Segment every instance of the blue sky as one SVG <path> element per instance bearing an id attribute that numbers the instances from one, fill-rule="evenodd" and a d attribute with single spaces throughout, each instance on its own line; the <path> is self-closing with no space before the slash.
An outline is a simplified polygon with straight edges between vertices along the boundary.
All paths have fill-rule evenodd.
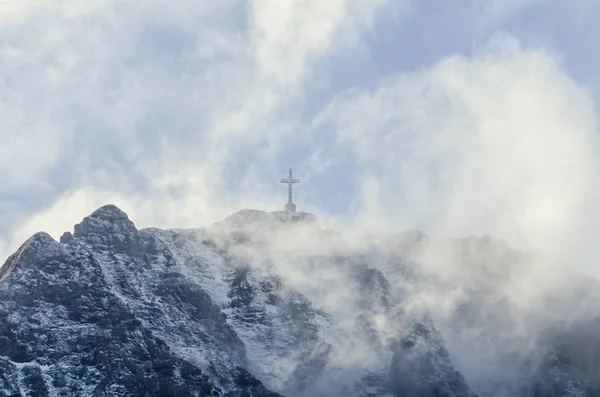
<path id="1" fill-rule="evenodd" d="M 327 226 L 374 231 L 418 228 L 437 235 L 495 234 L 521 247 L 553 251 L 559 258 L 582 252 L 578 259 L 594 267 L 595 257 L 593 237 L 599 223 L 598 190 L 600 179 L 598 135 L 600 1 L 518 0 L 302 0 L 148 1 L 102 0 L 6 0 L 0 6 L 0 254 L 5 257 L 33 232 L 44 229 L 57 237 L 100 205 L 110 202 L 122 207 L 139 226 L 188 227 L 206 225 L 242 208 L 279 210 L 286 201 L 286 187 L 278 183 L 290 166 L 303 181 L 295 190 L 298 208 L 316 213 Z"/>

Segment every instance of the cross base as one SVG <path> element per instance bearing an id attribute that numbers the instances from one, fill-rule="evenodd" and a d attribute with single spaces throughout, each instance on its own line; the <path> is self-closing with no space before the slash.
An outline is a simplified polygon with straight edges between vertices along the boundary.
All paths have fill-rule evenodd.
<path id="1" fill-rule="evenodd" d="M 289 212 L 296 212 L 296 205 L 292 203 L 287 203 L 284 208 L 284 211 Z"/>

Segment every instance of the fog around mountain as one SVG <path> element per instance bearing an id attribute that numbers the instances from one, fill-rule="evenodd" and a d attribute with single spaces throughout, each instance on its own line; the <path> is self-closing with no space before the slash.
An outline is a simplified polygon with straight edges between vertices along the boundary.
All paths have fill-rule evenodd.
<path id="1" fill-rule="evenodd" d="M 317 214 L 326 227 L 372 232 L 419 229 L 433 236 L 453 238 L 491 234 L 518 248 L 545 252 L 554 263 L 598 274 L 595 236 L 599 228 L 598 99 L 600 62 L 593 38 L 600 34 L 597 1 L 527 0 L 466 1 L 459 4 L 436 0 L 337 0 L 333 2 L 273 0 L 184 1 L 175 6 L 162 0 L 150 0 L 137 7 L 120 0 L 65 3 L 61 0 L 9 0 L 0 5 L 0 72 L 2 128 L 0 132 L 0 256 L 3 260 L 39 229 L 56 236 L 105 203 L 118 203 L 141 227 L 193 227 L 214 223 L 243 208 L 278 210 L 285 201 L 285 191 L 278 191 L 278 181 L 291 166 L 303 182 L 297 192 L 299 208 Z"/>
<path id="2" fill-rule="evenodd" d="M 223 1 L 5 0 L 0 3 L 0 309 L 0 395 L 83 395 L 350 396 L 599 396 L 598 303 L 600 207 L 599 76 L 600 2 L 593 0 L 462 0 L 227 0 Z M 290 167 L 302 182 L 294 192 L 299 213 L 282 213 L 286 188 L 278 182 Z"/>
<path id="3" fill-rule="evenodd" d="M 34 236 L 2 266 L 1 294 L 3 389 L 8 395 L 41 390 L 51 396 L 59 392 L 107 395 L 130 395 L 143 392 L 192 395 L 199 390 L 216 395 L 270 395 L 274 392 L 289 396 L 596 396 L 600 391 L 597 376 L 600 354 L 598 310 L 599 281 L 573 272 L 545 275 L 542 258 L 534 253 L 520 252 L 503 241 L 489 236 L 460 239 L 439 239 L 414 230 L 401 233 L 347 238 L 333 230 L 322 229 L 315 214 L 243 210 L 211 226 L 194 229 L 137 229 L 124 213 L 114 206 L 103 206 L 56 241 L 43 232 Z"/>

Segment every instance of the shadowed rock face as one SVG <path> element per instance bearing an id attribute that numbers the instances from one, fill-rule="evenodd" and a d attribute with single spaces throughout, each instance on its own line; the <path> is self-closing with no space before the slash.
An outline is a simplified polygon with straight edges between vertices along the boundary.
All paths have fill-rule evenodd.
<path id="1" fill-rule="evenodd" d="M 79 224 L 75 225 L 73 237 L 77 238 L 97 247 L 110 247 L 113 252 L 126 254 L 132 258 L 140 254 L 140 236 L 133 222 L 128 218 L 126 214 L 114 205 L 107 205 L 100 208 L 87 217 Z"/>
<path id="2" fill-rule="evenodd" d="M 54 241 L 47 233 L 39 232 L 34 235 L 29 239 L 12 255 L 6 261 L 0 268 L 0 281 L 3 280 L 10 275 L 15 266 L 22 261 L 27 261 L 34 262 L 37 260 L 44 260 L 46 256 L 51 254 L 52 249 L 45 250 L 46 247 L 52 247 L 56 251 L 60 251 L 60 246 L 51 246 Z M 44 255 L 40 255 L 42 250 L 46 251 Z"/>
<path id="3" fill-rule="evenodd" d="M 138 231 L 124 212 L 109 204 L 97 210 L 76 226 L 73 234 L 65 233 L 59 243 L 43 232 L 33 235 L 0 269 L 0 361 L 0 395 L 165 396 L 277 396 L 267 388 L 294 396 L 398 396 L 391 381 L 407 371 L 390 366 L 390 358 L 397 355 L 396 342 L 377 336 L 375 315 L 386 316 L 393 310 L 389 284 L 383 275 L 362 259 L 345 258 L 323 253 L 309 259 L 347 269 L 350 285 L 357 293 L 354 329 L 339 328 L 333 317 L 308 297 L 287 283 L 285 275 L 240 253 L 249 249 L 267 250 L 269 231 L 285 230 L 288 234 L 295 225 L 330 238 L 331 233 L 320 231 L 313 215 L 301 213 L 242 211 L 209 229 L 190 231 L 149 229 Z M 382 356 L 377 365 L 350 371 L 337 363 L 340 353 L 339 344 L 356 334 Z M 452 367 L 447 354 L 435 358 L 433 354 L 418 361 L 442 361 L 447 368 Z M 456 384 L 459 394 L 468 393 L 466 385 Z M 434 344 L 444 345 L 440 337 Z"/>
<path id="4" fill-rule="evenodd" d="M 462 375 L 455 369 L 441 332 L 437 329 L 427 307 L 415 305 L 410 286 L 426 283 L 411 260 L 373 248 L 362 252 L 340 250 L 340 238 L 320 229 L 313 214 L 243 210 L 209 228 L 194 230 L 138 229 L 119 208 L 109 205 L 96 210 L 57 242 L 44 232 L 34 235 L 0 267 L 0 386 L 0 396 L 265 396 L 475 397 Z M 597 396 L 598 321 L 589 321 L 550 331 L 540 341 L 540 353 L 513 396 Z M 331 280 L 320 280 L 317 284 L 344 283 L 335 289 L 350 292 L 332 304 L 328 291 L 315 290 L 309 281 L 306 288 L 289 275 L 297 272 L 315 279 L 335 275 Z M 475 304 L 476 311 L 466 304 L 456 316 L 456 325 L 480 322 L 487 310 Z M 289 236 L 300 235 L 319 242 L 320 249 L 296 248 Z M 392 284 L 377 267 L 399 271 Z M 498 310 L 489 305 L 490 317 Z"/>
<path id="5" fill-rule="evenodd" d="M 124 213 L 114 206 L 106 206 L 98 210 L 75 227 L 75 232 L 68 244 L 60 244 L 44 233 L 36 234 L 8 259 L 1 270 L 4 280 L 0 287 L 0 395 L 31 396 L 73 395 L 88 396 L 243 396 L 276 396 L 245 370 L 245 347 L 219 309 L 201 287 L 188 281 L 179 273 L 170 271 L 166 263 L 152 263 L 147 254 L 160 252 L 151 235 L 138 231 Z M 218 358 L 207 365 L 199 365 L 203 355 L 212 355 Z M 188 347 L 190 352 L 176 351 Z"/>

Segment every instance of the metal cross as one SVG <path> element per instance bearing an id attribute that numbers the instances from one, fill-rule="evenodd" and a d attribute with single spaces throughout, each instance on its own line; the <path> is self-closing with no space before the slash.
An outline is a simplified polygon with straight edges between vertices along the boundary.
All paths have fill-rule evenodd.
<path id="1" fill-rule="evenodd" d="M 293 204 L 292 199 L 292 188 L 293 184 L 300 183 L 300 179 L 294 179 L 292 175 L 292 169 L 289 169 L 289 174 L 287 179 L 281 179 L 280 183 L 284 183 L 288 184 L 288 204 Z"/>

